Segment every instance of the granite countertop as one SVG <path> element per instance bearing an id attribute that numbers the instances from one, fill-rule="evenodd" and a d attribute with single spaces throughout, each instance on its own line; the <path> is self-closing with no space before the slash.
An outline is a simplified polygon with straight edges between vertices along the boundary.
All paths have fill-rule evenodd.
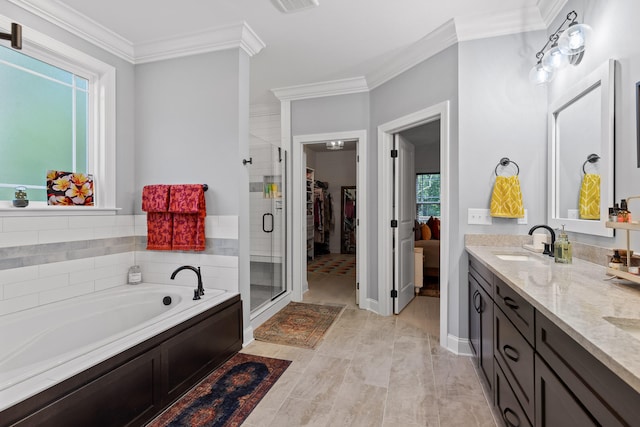
<path id="1" fill-rule="evenodd" d="M 572 264 L 557 264 L 552 257 L 528 251 L 519 246 L 480 246 L 466 245 L 467 252 L 475 257 L 543 314 L 636 390 L 640 393 L 640 284 L 612 279 L 606 275 L 606 267 L 575 258 Z M 528 260 L 508 261 L 498 258 L 496 254 L 528 254 Z M 626 324 L 635 330 L 627 332 L 604 318 L 620 318 L 612 321 Z"/>

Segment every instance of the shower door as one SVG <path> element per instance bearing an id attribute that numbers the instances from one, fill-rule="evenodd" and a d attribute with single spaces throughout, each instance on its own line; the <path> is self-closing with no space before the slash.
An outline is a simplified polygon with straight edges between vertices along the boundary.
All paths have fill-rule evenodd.
<path id="1" fill-rule="evenodd" d="M 250 173 L 250 242 L 251 246 L 250 275 L 250 308 L 252 313 L 268 305 L 286 290 L 286 167 L 286 151 L 254 136 L 250 138 L 250 153 L 253 163 L 249 165 Z"/>

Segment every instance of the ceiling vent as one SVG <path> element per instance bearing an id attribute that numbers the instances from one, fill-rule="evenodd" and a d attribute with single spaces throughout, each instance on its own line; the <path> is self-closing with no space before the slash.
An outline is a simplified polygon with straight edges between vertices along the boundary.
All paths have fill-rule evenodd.
<path id="1" fill-rule="evenodd" d="M 297 12 L 303 10 L 318 6 L 319 4 L 318 0 L 272 0 L 272 3 L 281 11 L 285 13 Z"/>

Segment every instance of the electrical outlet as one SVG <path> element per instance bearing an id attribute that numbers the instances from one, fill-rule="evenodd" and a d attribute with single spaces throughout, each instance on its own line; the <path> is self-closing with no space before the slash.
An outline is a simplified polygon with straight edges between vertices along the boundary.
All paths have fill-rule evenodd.
<path id="1" fill-rule="evenodd" d="M 484 209 L 468 208 L 468 224 L 487 225 L 492 225 L 492 218 L 490 215 L 490 209 Z"/>
<path id="2" fill-rule="evenodd" d="M 522 218 L 518 218 L 517 220 L 517 224 L 528 224 L 528 214 L 527 209 L 524 209 L 524 217 Z"/>

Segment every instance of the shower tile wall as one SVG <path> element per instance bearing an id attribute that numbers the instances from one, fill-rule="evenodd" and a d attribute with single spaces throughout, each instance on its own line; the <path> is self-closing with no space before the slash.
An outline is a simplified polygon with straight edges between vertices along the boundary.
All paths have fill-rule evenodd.
<path id="1" fill-rule="evenodd" d="M 148 251 L 144 250 L 146 237 L 146 217 L 142 215 L 101 215 L 95 216 L 5 217 L 0 218 L 0 315 L 6 314 L 64 299 L 126 284 L 128 267 L 139 262 L 143 267 L 144 280 L 170 284 L 169 276 L 175 267 L 185 264 L 200 265 L 203 270 L 204 285 L 238 292 L 238 216 L 208 216 L 206 221 L 207 249 L 204 253 L 164 252 Z M 172 282 L 192 287 L 195 279 L 185 275 Z"/>

